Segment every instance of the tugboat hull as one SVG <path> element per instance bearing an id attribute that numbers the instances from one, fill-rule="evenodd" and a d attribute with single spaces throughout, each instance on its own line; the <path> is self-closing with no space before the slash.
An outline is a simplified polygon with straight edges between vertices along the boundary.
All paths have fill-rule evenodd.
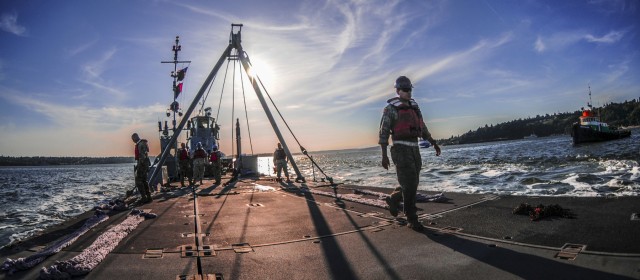
<path id="1" fill-rule="evenodd" d="M 616 130 L 604 132 L 605 131 L 599 131 L 594 129 L 589 126 L 583 126 L 577 123 L 573 125 L 571 134 L 573 139 L 573 143 L 577 144 L 589 142 L 599 142 L 619 139 L 629 137 L 631 133 L 629 130 Z"/>

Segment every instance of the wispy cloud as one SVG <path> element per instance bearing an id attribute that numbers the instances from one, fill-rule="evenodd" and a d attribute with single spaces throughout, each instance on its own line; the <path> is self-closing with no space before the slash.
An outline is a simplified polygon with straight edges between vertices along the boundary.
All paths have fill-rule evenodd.
<path id="1" fill-rule="evenodd" d="M 27 29 L 24 27 L 18 24 L 18 16 L 16 12 L 11 12 L 13 13 L 5 13 L 1 15 L 0 16 L 0 29 L 1 29 L 7 32 L 12 33 L 19 36 L 27 36 Z"/>
<path id="2" fill-rule="evenodd" d="M 605 80 L 610 83 L 615 82 L 627 73 L 630 69 L 629 64 L 632 63 L 633 59 L 632 58 L 628 58 L 623 61 L 615 64 L 608 65 L 608 67 L 611 71 L 610 72 L 605 74 Z"/>
<path id="3" fill-rule="evenodd" d="M 3 81 L 5 78 L 4 66 L 4 62 L 1 58 L 0 61 L 0 81 Z"/>
<path id="4" fill-rule="evenodd" d="M 581 30 L 576 31 L 570 31 L 558 32 L 546 37 L 538 36 L 534 44 L 534 48 L 539 54 L 548 50 L 555 51 L 563 50 L 565 48 L 581 41 L 585 41 L 591 43 L 596 43 L 611 44 L 620 41 L 624 36 L 627 31 L 626 30 L 616 31 L 615 30 L 599 37 Z"/>
<path id="5" fill-rule="evenodd" d="M 534 48 L 538 53 L 544 52 L 550 50 L 560 50 L 566 47 L 576 43 L 585 38 L 585 33 L 582 31 L 575 31 L 573 32 L 567 31 L 563 32 L 559 32 L 555 33 L 550 36 L 546 37 L 542 36 L 538 36 L 534 44 Z"/>
<path id="6" fill-rule="evenodd" d="M 108 81 L 103 78 L 103 74 L 108 66 L 110 61 L 117 51 L 115 48 L 114 48 L 107 51 L 98 59 L 94 61 L 91 61 L 83 65 L 81 69 L 84 75 L 82 82 L 95 88 L 100 92 L 103 92 L 114 96 L 119 99 L 123 99 L 127 94 L 118 87 L 110 85 L 111 82 Z"/>
<path id="7" fill-rule="evenodd" d="M 494 7 L 489 4 L 486 0 L 483 0 L 484 3 L 500 20 L 501 21 L 506 24 L 506 22 L 502 17 L 495 9 Z"/>
<path id="8" fill-rule="evenodd" d="M 69 56 L 72 57 L 84 52 L 92 46 L 96 44 L 99 41 L 96 39 L 94 40 L 93 40 L 84 44 L 80 45 L 70 49 L 67 51 Z"/>
<path id="9" fill-rule="evenodd" d="M 109 62 L 116 52 L 116 49 L 111 49 L 106 52 L 97 60 L 89 62 L 82 66 L 82 69 L 87 78 L 101 80 L 102 78 L 101 76 L 108 62 Z"/>
<path id="10" fill-rule="evenodd" d="M 450 54 L 444 57 L 433 58 L 427 57 L 419 59 L 403 69 L 404 73 L 411 73 L 411 77 L 414 84 L 430 76 L 449 70 L 455 69 L 474 68 L 470 66 L 491 56 L 495 49 L 505 44 L 511 40 L 511 34 L 505 34 L 493 40 L 482 40 L 465 50 Z M 351 91 L 347 89 L 344 91 L 336 91 L 333 95 L 332 99 L 340 99 L 349 98 L 350 102 L 343 104 L 337 104 L 331 108 L 325 110 L 325 112 L 333 112 L 351 110 L 373 103 L 382 101 L 390 97 L 389 91 L 392 91 L 391 84 L 388 77 L 394 77 L 399 74 L 389 71 L 376 73 L 381 77 L 387 77 L 383 80 L 376 78 L 365 80 L 355 84 L 354 90 L 365 88 L 378 89 L 373 92 L 365 95 L 351 95 Z"/>
<path id="11" fill-rule="evenodd" d="M 36 115 L 43 118 L 40 123 L 48 125 L 26 125 L 6 120 L 0 124 L 0 130 L 11 129 L 15 132 L 0 135 L 0 142 L 3 143 L 3 148 L 11 154 L 18 155 L 90 156 L 103 156 L 126 155 L 132 141 L 126 136 L 135 131 L 146 137 L 153 137 L 158 130 L 148 124 L 158 121 L 152 112 L 164 112 L 164 106 L 157 104 L 139 107 L 126 107 L 122 106 L 102 107 L 97 108 L 79 105 L 60 104 L 48 102 L 27 96 L 37 96 L 5 88 L 0 86 L 0 98 L 4 102 L 25 108 L 24 115 Z M 46 135 L 46 145 L 42 145 L 42 135 Z M 151 152 L 158 152 L 158 148 L 154 146 Z M 15 114 L 14 118 L 19 120 L 21 116 Z M 19 125 L 20 129 L 14 130 Z M 153 145 L 158 145 L 154 140 Z M 30 147 L 27 151 L 24 147 Z"/>
<path id="12" fill-rule="evenodd" d="M 598 7 L 599 11 L 607 15 L 615 14 L 628 13 L 635 13 L 638 9 L 639 1 L 617 0 L 589 0 L 588 3 L 594 5 Z"/>
<path id="13" fill-rule="evenodd" d="M 538 36 L 534 44 L 534 48 L 537 52 L 541 53 L 545 51 L 546 47 L 540 36 Z"/>
<path id="14" fill-rule="evenodd" d="M 585 39 L 589 42 L 604 43 L 613 43 L 617 42 L 624 36 L 625 32 L 626 31 L 612 31 L 607 34 L 601 37 L 596 37 L 590 34 L 585 35 Z"/>
<path id="15" fill-rule="evenodd" d="M 156 104 L 145 107 L 134 108 L 121 106 L 113 107 L 102 107 L 96 108 L 79 105 L 74 107 L 67 104 L 57 104 L 30 97 L 29 94 L 21 93 L 10 89 L 4 88 L 0 94 L 0 98 L 4 99 L 18 106 L 24 107 L 33 112 L 43 115 L 48 120 L 60 128 L 81 127 L 92 130 L 113 130 L 123 126 L 133 125 L 139 123 L 146 125 L 155 121 L 153 116 L 148 112 L 161 112 L 165 109 L 163 105 Z"/>
<path id="16" fill-rule="evenodd" d="M 199 6 L 187 4 L 184 4 L 180 2 L 175 2 L 174 4 L 185 8 L 194 13 L 199 14 L 216 17 L 216 18 L 220 19 L 225 22 L 236 22 L 238 18 L 233 16 L 228 16 L 231 14 L 229 13 L 225 13 L 225 12 L 218 9 L 210 9 L 206 8 L 203 6 Z"/>

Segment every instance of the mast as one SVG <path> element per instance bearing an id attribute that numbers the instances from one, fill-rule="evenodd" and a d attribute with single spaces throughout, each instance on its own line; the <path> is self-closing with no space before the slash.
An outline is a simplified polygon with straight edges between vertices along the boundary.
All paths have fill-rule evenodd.
<path id="1" fill-rule="evenodd" d="M 590 109 L 591 110 L 593 109 L 592 104 L 592 100 L 591 95 L 592 97 L 590 86 L 590 84 L 588 84 L 589 100 L 588 106 Z"/>
<path id="2" fill-rule="evenodd" d="M 177 101 L 176 101 L 181 89 L 178 88 L 178 77 L 179 75 L 177 67 L 177 63 L 191 63 L 191 61 L 178 61 L 178 54 L 181 50 L 181 46 L 179 43 L 179 36 L 176 36 L 175 43 L 172 47 L 172 50 L 174 54 L 174 58 L 173 61 L 161 61 L 161 63 L 173 63 L 174 69 L 170 75 L 173 79 L 172 83 L 173 101 L 169 109 L 172 111 L 173 115 L 172 128 L 172 132 L 175 133 L 176 131 L 176 112 L 181 116 L 182 114 Z M 176 151 L 177 149 L 177 142 L 176 144 Z"/>
<path id="3" fill-rule="evenodd" d="M 236 157 L 236 163 L 237 161 L 236 168 L 239 172 L 243 167 L 241 154 L 242 154 L 241 144 L 241 140 L 239 118 L 237 118 L 236 121 L 236 150 L 237 148 Z"/>

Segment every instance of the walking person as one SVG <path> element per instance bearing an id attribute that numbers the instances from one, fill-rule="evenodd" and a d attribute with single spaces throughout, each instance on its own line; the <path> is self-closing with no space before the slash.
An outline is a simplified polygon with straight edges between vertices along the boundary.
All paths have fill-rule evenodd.
<path id="1" fill-rule="evenodd" d="M 133 133 L 131 137 L 133 142 L 135 143 L 134 153 L 137 164 L 134 168 L 135 172 L 135 184 L 141 196 L 140 203 L 148 203 L 152 201 L 150 190 L 148 182 L 148 174 L 149 168 L 151 164 L 148 155 L 149 150 L 147 142 L 149 142 L 145 139 L 141 139 L 137 133 Z"/>
<path id="2" fill-rule="evenodd" d="M 199 181 L 201 186 L 203 184 L 203 180 L 205 169 L 205 165 L 207 164 L 207 160 L 208 156 L 206 151 L 203 148 L 202 144 L 198 141 L 196 151 L 194 152 L 193 159 L 193 166 L 194 164 L 193 173 L 193 181 L 195 185 L 195 182 Z"/>
<path id="3" fill-rule="evenodd" d="M 211 154 L 209 159 L 212 167 L 213 176 L 215 180 L 215 184 L 220 184 L 221 182 L 221 171 L 222 167 L 221 162 L 221 155 L 219 151 L 218 150 L 217 145 L 213 145 Z"/>
<path id="4" fill-rule="evenodd" d="M 397 96 L 388 100 L 381 119 L 379 135 L 379 142 L 382 152 L 382 167 L 388 169 L 390 164 L 387 152 L 388 141 L 390 135 L 394 143 L 390 149 L 392 160 L 396 167 L 397 178 L 400 186 L 395 189 L 386 201 L 392 216 L 397 216 L 400 202 L 404 199 L 404 212 L 408 222 L 407 226 L 417 231 L 421 231 L 425 228 L 419 221 L 417 216 L 416 199 L 417 188 L 419 184 L 419 178 L 422 161 L 420 154 L 418 141 L 419 137 L 431 143 L 436 151 L 436 156 L 441 155 L 441 149 L 431 135 L 424 122 L 419 106 L 412 97 L 413 84 L 406 76 L 399 76 L 395 82 L 395 86 Z"/>
<path id="5" fill-rule="evenodd" d="M 282 181 L 281 174 L 282 170 L 284 170 L 284 173 L 287 179 L 287 183 L 291 182 L 289 178 L 288 167 L 288 159 L 286 154 L 280 143 L 277 144 L 277 148 L 275 151 L 273 155 L 273 161 L 276 168 L 277 176 L 277 181 Z"/>
<path id="6" fill-rule="evenodd" d="M 179 163 L 179 175 L 182 188 L 183 187 L 185 187 L 184 181 L 186 177 L 189 185 L 193 185 L 192 180 L 192 174 L 193 174 L 190 167 L 191 163 L 191 159 L 189 155 L 189 151 L 186 147 L 186 143 L 181 143 L 181 147 L 178 151 Z"/>

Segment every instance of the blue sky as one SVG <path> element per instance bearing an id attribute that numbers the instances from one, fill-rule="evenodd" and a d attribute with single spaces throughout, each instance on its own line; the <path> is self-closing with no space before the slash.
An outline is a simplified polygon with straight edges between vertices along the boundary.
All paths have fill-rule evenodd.
<path id="1" fill-rule="evenodd" d="M 243 44 L 271 96 L 303 146 L 311 151 L 376 146 L 380 116 L 387 99 L 395 96 L 393 82 L 398 75 L 407 75 L 414 83 L 414 97 L 422 108 L 428 126 L 435 138 L 447 138 L 482 126 L 542 114 L 577 110 L 588 102 L 587 88 L 590 83 L 595 105 L 640 98 L 640 0 L 547 1 L 475 0 L 461 1 L 160 1 L 0 1 L 0 154 L 15 156 L 129 156 L 133 147 L 129 137 L 134 130 L 152 142 L 152 154 L 159 154 L 157 125 L 172 100 L 170 66 L 159 62 L 172 59 L 171 47 L 177 34 L 181 37 L 180 59 L 191 60 L 180 101 L 184 108 L 188 105 L 228 43 L 231 23 L 242 23 Z M 273 152 L 277 140 L 252 90 L 244 86 L 254 153 Z M 234 102 L 228 80 L 220 107 L 221 149 L 230 154 L 232 100 L 235 104 L 235 116 L 246 122 L 240 82 L 236 82 Z M 223 77 L 220 72 L 205 106 L 218 107 Z M 244 152 L 251 152 L 245 126 L 243 130 Z M 286 137 L 292 151 L 299 151 L 291 137 Z"/>

